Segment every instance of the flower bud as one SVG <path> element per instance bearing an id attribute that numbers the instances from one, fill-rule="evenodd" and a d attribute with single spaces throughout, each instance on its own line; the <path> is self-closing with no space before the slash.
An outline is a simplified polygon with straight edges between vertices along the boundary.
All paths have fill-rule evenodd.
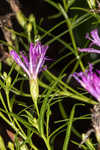
<path id="1" fill-rule="evenodd" d="M 8 142 L 8 147 L 10 150 L 14 150 L 14 144 L 12 142 Z"/>
<path id="2" fill-rule="evenodd" d="M 8 47 L 9 51 L 12 50 L 13 43 L 11 42 L 13 41 L 9 41 L 8 43 Z"/>
<path id="3" fill-rule="evenodd" d="M 34 32 L 34 35 L 37 35 L 38 34 L 36 22 L 35 16 L 32 14 L 29 16 L 29 22 L 32 23 Z"/>
<path id="4" fill-rule="evenodd" d="M 8 78 L 7 77 L 7 73 L 5 71 L 3 74 L 4 79 Z"/>
<path id="5" fill-rule="evenodd" d="M 7 88 L 9 88 L 11 84 L 11 77 L 6 74 L 8 73 L 4 72 L 3 75 L 4 79 L 6 83 Z"/>
<path id="6" fill-rule="evenodd" d="M 11 84 L 11 77 L 9 76 L 6 81 L 6 84 L 9 88 Z"/>
<path id="7" fill-rule="evenodd" d="M 12 40 L 16 40 L 16 36 L 15 33 L 12 33 Z"/>
<path id="8" fill-rule="evenodd" d="M 29 32 L 29 34 L 32 30 L 32 23 L 28 23 L 26 29 L 27 27 L 27 32 Z"/>
<path id="9" fill-rule="evenodd" d="M 35 18 L 33 14 L 32 13 L 29 17 L 29 22 L 35 22 Z"/>
<path id="10" fill-rule="evenodd" d="M 26 20 L 26 19 L 21 11 L 18 11 L 16 15 L 18 21 L 20 25 L 24 28 L 27 21 Z"/>
<path id="11" fill-rule="evenodd" d="M 33 123 L 33 125 L 36 129 L 40 129 L 38 127 L 38 121 L 35 117 L 33 120 L 34 125 Z"/>

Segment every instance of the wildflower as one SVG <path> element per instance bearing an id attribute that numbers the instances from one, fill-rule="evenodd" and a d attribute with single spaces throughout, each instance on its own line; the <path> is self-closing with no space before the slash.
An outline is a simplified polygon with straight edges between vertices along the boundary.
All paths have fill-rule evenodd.
<path id="1" fill-rule="evenodd" d="M 32 79 L 36 80 L 37 78 L 38 73 L 42 70 L 41 69 L 43 66 L 46 59 L 45 56 L 48 46 L 41 45 L 40 41 L 39 43 L 38 41 L 35 45 L 32 43 L 30 44 L 29 55 L 29 62 L 28 59 L 25 55 L 21 53 L 21 54 L 23 61 L 22 61 L 20 57 L 16 52 L 17 51 L 12 50 L 11 49 L 10 54 L 14 60 L 15 60 L 18 65 L 22 67 L 25 72 L 26 72 L 30 79 Z"/>
<path id="2" fill-rule="evenodd" d="M 23 61 L 21 59 L 19 55 L 13 50 L 10 51 L 10 54 L 14 60 L 15 60 L 18 65 L 22 67 L 25 72 L 26 72 L 29 77 L 30 87 L 30 91 L 33 101 L 34 102 L 37 113 L 39 115 L 38 107 L 37 105 L 37 101 L 39 94 L 39 89 L 37 79 L 38 73 L 41 71 L 45 61 L 48 58 L 45 58 L 45 56 L 48 46 L 41 45 L 41 43 L 37 41 L 38 42 L 34 45 L 33 43 L 30 44 L 29 55 L 29 62 L 28 59 L 24 54 L 21 54 Z"/>
<path id="3" fill-rule="evenodd" d="M 81 85 L 83 87 L 92 95 L 99 101 L 100 101 L 100 76 L 99 78 L 100 71 L 96 71 L 98 72 L 96 73 L 93 72 L 93 68 L 91 64 L 89 65 L 89 69 L 84 72 L 75 73 L 72 75 Z"/>
<path id="4" fill-rule="evenodd" d="M 90 32 L 91 38 L 87 32 L 86 37 L 86 38 L 90 40 L 91 42 L 89 46 L 89 48 L 81 48 L 83 49 L 79 48 L 80 53 L 81 52 L 85 52 L 96 53 L 100 53 L 100 50 L 95 50 L 97 49 L 92 48 L 93 45 L 100 46 L 100 37 L 99 37 L 97 29 L 94 30 Z"/>

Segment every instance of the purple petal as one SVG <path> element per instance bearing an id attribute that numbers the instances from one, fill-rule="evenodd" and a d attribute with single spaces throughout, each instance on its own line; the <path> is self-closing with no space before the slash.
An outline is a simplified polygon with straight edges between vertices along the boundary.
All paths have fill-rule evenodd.
<path id="1" fill-rule="evenodd" d="M 40 42 L 37 42 L 34 46 L 31 42 L 30 47 L 30 65 L 29 69 L 32 75 L 33 73 L 34 77 L 35 78 L 36 78 L 38 74 L 41 69 L 41 68 L 43 65 L 45 61 L 45 57 L 46 51 L 48 47 L 49 46 L 42 46 Z"/>
<path id="2" fill-rule="evenodd" d="M 96 53 L 100 54 L 100 50 L 99 50 L 92 48 L 81 48 L 83 49 L 79 48 L 77 49 L 81 52 L 83 52 Z"/>
<path id="3" fill-rule="evenodd" d="M 88 33 L 86 34 L 86 38 L 93 42 L 92 42 L 89 47 L 91 47 L 92 45 L 94 45 L 94 44 L 98 46 L 100 46 L 100 38 L 98 34 L 98 30 L 96 29 L 92 31 L 91 31 L 90 35 L 91 35 L 91 37 L 89 35 Z M 92 38 L 91 37 L 92 37 Z"/>
<path id="4" fill-rule="evenodd" d="M 32 75 L 33 73 L 33 65 L 35 65 L 33 62 L 34 58 L 35 59 L 33 54 L 34 44 L 32 43 L 30 43 L 29 56 L 30 61 L 29 62 L 29 70 Z"/>
<path id="5" fill-rule="evenodd" d="M 22 61 L 17 53 L 13 50 L 12 51 L 11 49 L 10 54 L 16 63 L 24 69 L 24 70 L 28 75 L 30 78 L 30 74 L 24 63 Z"/>
<path id="6" fill-rule="evenodd" d="M 100 46 L 100 38 L 98 34 L 98 30 L 96 29 L 92 31 L 91 32 L 91 36 L 94 40 L 94 43 L 98 46 Z"/>
<path id="7" fill-rule="evenodd" d="M 29 65 L 29 64 L 27 56 L 24 55 L 23 52 L 20 52 L 21 55 L 23 59 L 25 64 L 27 67 L 28 69 Z"/>
<path id="8" fill-rule="evenodd" d="M 74 73 L 72 76 L 85 88 L 85 84 L 83 83 L 81 79 L 80 80 L 77 73 Z"/>
<path id="9" fill-rule="evenodd" d="M 86 34 L 85 38 L 89 40 L 92 40 L 89 35 L 89 33 L 86 33 Z"/>
<path id="10" fill-rule="evenodd" d="M 48 46 L 42 46 L 41 49 L 40 59 L 39 59 L 36 70 L 36 74 L 38 74 L 39 70 L 40 69 L 41 69 L 45 62 L 45 55 L 48 48 Z"/>

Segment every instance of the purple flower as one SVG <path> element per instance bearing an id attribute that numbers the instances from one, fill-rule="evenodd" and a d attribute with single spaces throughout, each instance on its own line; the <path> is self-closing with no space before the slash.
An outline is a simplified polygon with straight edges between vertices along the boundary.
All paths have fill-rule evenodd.
<path id="1" fill-rule="evenodd" d="M 90 32 L 91 37 L 90 38 L 88 33 L 86 34 L 86 38 L 92 41 L 91 45 L 90 43 L 90 48 L 93 44 L 94 45 L 100 46 L 100 38 L 98 34 L 98 30 L 96 29 L 94 29 L 94 30 Z"/>
<path id="2" fill-rule="evenodd" d="M 12 50 L 11 49 L 10 54 L 14 60 L 15 60 L 18 65 L 22 67 L 24 71 L 28 74 L 29 78 L 32 79 L 36 80 L 38 74 L 41 70 L 43 66 L 46 59 L 45 56 L 46 52 L 48 48 L 48 46 L 41 45 L 40 41 L 39 43 L 38 41 L 35 45 L 32 43 L 30 43 L 29 56 L 29 61 L 28 59 L 25 55 L 24 57 L 24 54 L 21 53 L 22 59 L 24 60 L 21 60 L 20 56 L 15 52 L 17 51 Z"/>
<path id="3" fill-rule="evenodd" d="M 83 87 L 92 95 L 99 101 L 100 101 L 100 78 L 99 74 L 100 76 L 100 71 L 96 71 L 98 72 L 96 73 L 93 72 L 93 68 L 91 64 L 89 65 L 89 69 L 84 72 L 75 73 L 72 75 L 81 85 Z"/>
<path id="4" fill-rule="evenodd" d="M 87 32 L 86 37 L 86 38 L 90 40 L 91 42 L 89 46 L 89 48 L 81 48 L 83 49 L 79 48 L 80 53 L 81 52 L 85 52 L 94 53 L 100 53 L 100 50 L 97 50 L 93 48 L 91 48 L 93 45 L 100 46 L 100 38 L 98 34 L 98 30 L 96 29 L 90 32 L 91 38 Z"/>

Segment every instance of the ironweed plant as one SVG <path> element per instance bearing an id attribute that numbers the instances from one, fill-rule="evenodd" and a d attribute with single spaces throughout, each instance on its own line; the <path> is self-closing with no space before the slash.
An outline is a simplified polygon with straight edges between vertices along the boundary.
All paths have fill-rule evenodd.
<path id="1" fill-rule="evenodd" d="M 23 4 L 20 5 L 20 1 L 16 0 L 7 0 L 5 1 L 13 11 L 6 15 L 0 17 L 0 27 L 4 36 L 0 41 L 0 116 L 1 120 L 0 124 L 3 132 L 0 132 L 0 150 L 8 150 L 6 149 L 14 150 L 73 150 L 77 149 L 90 150 L 100 150 L 100 72 L 99 68 L 100 58 L 99 54 L 100 40 L 99 32 L 100 28 L 99 26 L 100 22 L 100 4 L 98 0 L 81 0 L 77 1 L 73 0 L 61 0 L 57 1 L 51 0 L 45 0 L 42 2 L 48 9 L 52 9 L 48 16 L 37 19 L 37 17 L 32 13 L 26 18 L 21 8 Z M 15 27 L 14 25 L 12 17 L 18 21 Z M 22 32 L 19 32 L 17 26 L 20 26 Z M 8 137 L 6 142 L 4 137 Z M 47 13 L 45 8 L 44 10 L 45 14 Z M 93 131 L 93 136 L 90 135 Z"/>

